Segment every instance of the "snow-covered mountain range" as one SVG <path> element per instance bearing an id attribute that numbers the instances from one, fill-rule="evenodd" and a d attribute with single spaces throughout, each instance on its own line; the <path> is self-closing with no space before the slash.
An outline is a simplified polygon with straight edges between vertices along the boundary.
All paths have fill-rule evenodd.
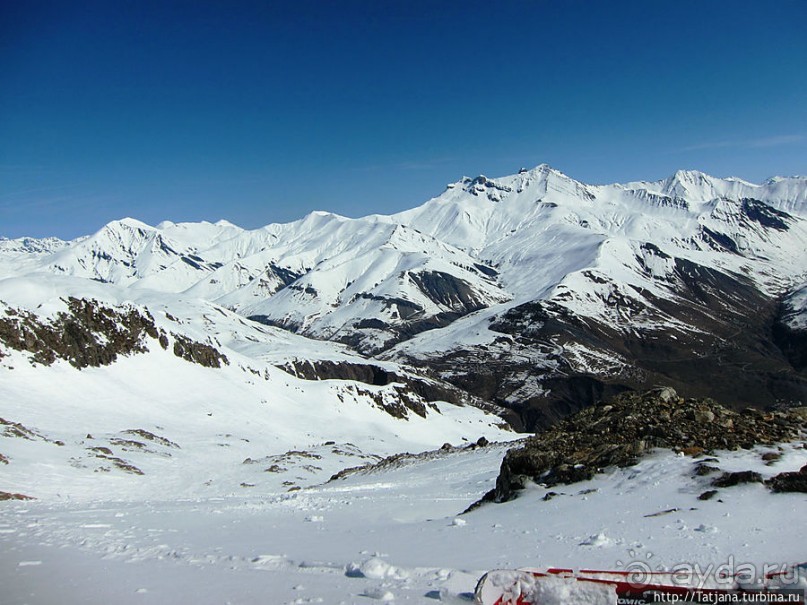
<path id="1" fill-rule="evenodd" d="M 317 364 L 338 350 L 358 364 L 408 366 L 476 397 L 509 409 L 511 422 L 530 429 L 619 390 L 670 383 L 686 395 L 715 397 L 737 405 L 776 405 L 807 400 L 805 349 L 807 262 L 807 177 L 773 178 L 759 185 L 734 178 L 720 179 L 695 171 L 681 171 L 662 181 L 593 186 L 578 182 L 547 165 L 500 178 L 464 178 L 449 185 L 441 195 L 410 211 L 352 219 L 317 211 L 298 221 L 248 231 L 226 222 L 147 225 L 131 218 L 112 222 L 93 235 L 72 241 L 22 239 L 0 241 L 0 292 L 49 287 L 50 296 L 91 294 L 102 300 L 137 300 L 170 308 L 174 300 L 205 307 L 210 315 L 232 318 L 232 339 L 245 341 L 263 324 L 305 337 L 285 352 L 287 367 Z M 327 378 L 341 373 L 330 364 Z"/>
<path id="2" fill-rule="evenodd" d="M 683 562 L 707 566 L 729 561 L 787 565 L 802 560 L 800 493 L 773 493 L 765 486 L 783 473 L 802 478 L 806 453 L 803 441 L 774 443 L 761 431 L 739 441 L 744 449 L 697 460 L 705 446 L 653 450 L 631 427 L 662 431 L 672 420 L 679 445 L 733 426 L 711 403 L 677 399 L 645 419 L 611 404 L 592 408 L 562 424 L 573 426 L 561 466 L 585 481 L 551 488 L 529 479 L 542 476 L 540 447 L 505 455 L 518 437 L 501 419 L 520 429 L 538 428 L 616 392 L 670 384 L 682 397 L 711 396 L 733 407 L 786 407 L 807 402 L 807 177 L 774 178 L 760 185 L 684 171 L 661 181 L 591 187 L 544 165 L 503 178 L 462 178 L 422 206 L 394 215 L 350 219 L 319 211 L 292 223 L 247 231 L 227 222 L 146 225 L 134 219 L 119 219 L 78 240 L 0 239 L 0 581 L 9 604 L 82 603 L 100 598 L 123 603 L 240 603 L 469 602 L 475 581 L 487 569 L 525 565 L 668 569 Z M 714 481 L 703 469 L 758 478 L 704 499 Z M 772 425 L 805 409 L 742 416 Z M 623 469 L 613 451 L 645 456 Z M 590 445 L 607 419 L 612 440 Z M 503 503 L 474 506 L 486 492 Z M 522 494 L 512 502 L 504 487 Z"/>

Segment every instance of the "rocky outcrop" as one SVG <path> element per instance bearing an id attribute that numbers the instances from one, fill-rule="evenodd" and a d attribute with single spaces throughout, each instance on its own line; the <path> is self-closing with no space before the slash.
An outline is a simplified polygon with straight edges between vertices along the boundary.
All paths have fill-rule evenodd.
<path id="1" fill-rule="evenodd" d="M 17 500 L 34 500 L 35 498 L 18 493 L 12 493 L 8 492 L 0 491 L 0 501 Z"/>
<path id="2" fill-rule="evenodd" d="M 153 317 L 148 310 L 131 306 L 111 307 L 92 299 L 80 299 L 72 297 L 65 300 L 66 310 L 47 320 L 28 311 L 5 307 L 5 317 L 0 317 L 0 344 L 8 348 L 29 353 L 34 364 L 50 365 L 59 359 L 65 360 L 78 369 L 111 365 L 121 356 L 148 352 L 147 339 L 155 339 L 163 349 L 169 348 L 169 340 L 165 331 L 157 327 Z M 227 358 L 213 346 L 195 341 L 185 336 L 172 333 L 174 354 L 193 363 L 215 368 L 228 363 Z M 0 347 L 0 358 L 4 354 Z"/>
<path id="3" fill-rule="evenodd" d="M 766 484 L 775 492 L 796 492 L 807 493 L 807 464 L 796 472 L 783 472 L 770 479 Z"/>
<path id="4" fill-rule="evenodd" d="M 486 303 L 478 298 L 471 284 L 457 277 L 447 273 L 438 271 L 422 271 L 420 272 L 410 272 L 409 277 L 417 286 L 420 291 L 436 304 L 464 314 L 486 307 Z"/>
<path id="5" fill-rule="evenodd" d="M 728 472 L 724 473 L 719 477 L 713 480 L 711 486 L 721 488 L 731 487 L 742 484 L 753 483 L 763 483 L 763 479 L 760 473 L 752 471 L 736 471 L 734 472 Z"/>
<path id="6" fill-rule="evenodd" d="M 408 373 L 399 373 L 372 363 L 356 363 L 344 361 L 316 360 L 297 360 L 288 361 L 279 368 L 299 378 L 310 380 L 318 380 L 335 379 L 355 381 L 374 386 L 384 386 L 395 383 L 405 385 L 410 392 L 428 402 L 444 401 L 457 405 L 472 405 L 491 412 L 497 412 L 498 408 L 446 382 Z"/>
<path id="7" fill-rule="evenodd" d="M 371 400 L 376 407 L 384 411 L 394 418 L 404 420 L 409 418 L 409 413 L 413 412 L 424 419 L 427 415 L 427 408 L 437 411 L 436 405 L 428 403 L 401 385 L 395 384 L 389 389 L 383 391 L 366 389 L 353 385 L 346 386 L 345 392 L 354 396 Z M 344 395 L 337 392 L 337 397 L 340 401 L 344 401 Z"/>
<path id="8" fill-rule="evenodd" d="M 197 342 L 178 334 L 172 333 L 174 340 L 173 351 L 176 356 L 205 367 L 214 368 L 220 368 L 222 364 L 229 365 L 227 357 L 215 348 L 209 345 Z"/>
<path id="9" fill-rule="evenodd" d="M 749 408 L 740 412 L 730 410 L 709 399 L 683 399 L 670 387 L 642 393 L 625 393 L 608 402 L 585 409 L 526 441 L 523 447 L 508 451 L 502 463 L 495 489 L 485 496 L 486 500 L 501 502 L 513 499 L 529 480 L 548 486 L 572 483 L 589 479 L 607 467 L 634 465 L 644 453 L 653 448 L 666 448 L 692 455 L 718 450 L 749 449 L 759 444 L 772 444 L 795 440 L 804 433 L 807 423 L 801 414 L 787 411 L 767 412 Z M 743 476 L 724 476 L 715 481 L 722 486 L 754 479 Z"/>
<path id="10" fill-rule="evenodd" d="M 4 317 L 0 317 L 0 342 L 10 348 L 31 353 L 34 361 L 48 366 L 58 359 L 64 359 L 76 368 L 95 367 L 112 364 L 119 355 L 145 352 L 145 337 L 160 338 L 152 316 L 147 311 L 134 308 L 113 309 L 93 300 L 71 298 L 66 299 L 67 311 L 59 313 L 48 322 L 29 312 L 7 308 Z"/>

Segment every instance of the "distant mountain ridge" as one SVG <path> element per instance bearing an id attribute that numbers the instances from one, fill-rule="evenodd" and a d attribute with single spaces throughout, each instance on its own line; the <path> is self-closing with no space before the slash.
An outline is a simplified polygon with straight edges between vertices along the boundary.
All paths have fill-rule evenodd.
<path id="1" fill-rule="evenodd" d="M 253 320 L 316 339 L 340 342 L 366 357 L 414 365 L 477 396 L 514 411 L 518 424 L 529 429 L 546 424 L 611 392 L 670 383 L 685 396 L 715 396 L 738 405 L 784 405 L 807 401 L 804 360 L 807 271 L 807 177 L 775 177 L 758 185 L 736 178 L 718 178 L 696 171 L 679 171 L 664 180 L 588 186 L 544 164 L 502 178 L 464 177 L 421 206 L 396 214 L 351 219 L 317 211 L 297 221 L 248 231 L 226 222 L 147 225 L 131 218 L 112 222 L 93 235 L 68 242 L 29 239 L 0 241 L 0 276 L 31 279 L 46 273 L 99 282 L 130 290 L 207 300 Z"/>

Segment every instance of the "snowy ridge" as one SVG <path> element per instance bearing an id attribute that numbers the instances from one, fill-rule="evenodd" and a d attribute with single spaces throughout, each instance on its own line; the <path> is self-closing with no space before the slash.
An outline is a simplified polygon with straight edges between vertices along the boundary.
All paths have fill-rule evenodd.
<path id="1" fill-rule="evenodd" d="M 590 379 L 595 399 L 608 383 L 620 388 L 646 388 L 657 382 L 674 384 L 687 393 L 686 384 L 699 384 L 691 394 L 735 398 L 743 392 L 766 405 L 807 400 L 807 389 L 799 355 L 804 306 L 777 306 L 807 280 L 807 178 L 777 177 L 758 185 L 735 178 L 720 179 L 695 171 L 679 171 L 667 179 L 607 185 L 586 185 L 544 164 L 509 176 L 465 178 L 449 185 L 440 196 L 406 212 L 353 219 L 316 211 L 300 220 L 247 231 L 228 223 L 162 223 L 154 228 L 133 219 L 116 220 L 92 235 L 73 242 L 0 245 L 0 276 L 39 279 L 52 274 L 123 288 L 132 297 L 173 295 L 183 300 L 203 299 L 250 319 L 319 340 L 345 344 L 357 355 L 428 368 L 460 389 L 510 407 L 561 396 L 568 409 L 577 387 L 566 393 L 552 381 Z M 771 344 L 761 348 L 772 361 L 758 364 L 772 374 L 752 379 L 757 386 L 787 375 L 788 386 L 709 393 L 707 376 L 695 376 L 696 365 L 670 370 L 662 360 L 713 357 L 712 371 L 742 367 L 741 357 L 757 359 L 752 334 Z M 522 335 L 502 336 L 508 323 L 521 326 Z M 748 336 L 735 347 L 738 328 Z M 477 366 L 485 376 L 480 387 Z M 738 349 L 727 358 L 725 348 Z"/>
<path id="2" fill-rule="evenodd" d="M 0 238 L 0 251 L 6 254 L 20 253 L 21 254 L 46 254 L 55 252 L 67 246 L 71 243 L 54 237 L 39 239 L 27 237 L 15 239 Z"/>
<path id="3" fill-rule="evenodd" d="M 702 173 L 678 171 L 674 176 L 659 182 L 589 187 L 543 164 L 533 170 L 494 180 L 483 177 L 460 182 L 421 207 L 396 215 L 392 219 L 414 227 L 493 262 L 502 271 L 502 281 L 517 297 L 535 295 L 535 284 L 519 278 L 525 266 L 542 267 L 540 272 L 552 286 L 560 280 L 545 262 L 563 241 L 564 256 L 573 258 L 557 272 L 563 274 L 589 266 L 598 254 L 596 248 L 609 238 L 651 242 L 668 252 L 701 259 L 708 263 L 720 262 L 737 267 L 738 261 L 702 243 L 702 225 L 740 240 L 739 249 L 757 260 L 775 250 L 781 263 L 774 267 L 785 275 L 794 271 L 786 266 L 792 258 L 804 259 L 805 230 L 803 221 L 791 216 L 799 231 L 792 243 L 775 241 L 743 213 L 742 199 L 756 199 L 775 209 L 800 215 L 807 209 L 807 178 L 782 179 L 758 186 L 735 179 L 716 179 Z M 764 249 L 764 254 L 755 254 L 756 249 Z"/>
<path id="4" fill-rule="evenodd" d="M 246 231 L 226 222 L 190 224 L 161 223 L 156 229 L 133 219 L 116 220 L 86 239 L 69 243 L 44 242 L 0 246 L 2 272 L 12 275 L 43 271 L 82 277 L 161 292 L 184 292 L 319 338 L 339 339 L 372 351 L 387 346 L 375 328 L 356 326 L 371 317 L 383 322 L 385 330 L 445 313 L 462 314 L 512 299 L 516 303 L 548 296 L 571 274 L 596 267 L 609 274 L 624 267 L 639 274 L 634 251 L 647 241 L 665 254 L 752 277 L 765 291 L 780 291 L 803 279 L 807 262 L 807 229 L 803 215 L 807 206 L 807 178 L 774 178 L 759 186 L 734 178 L 720 179 L 695 171 L 680 171 L 663 181 L 591 186 L 579 182 L 546 165 L 503 178 L 465 178 L 422 206 L 396 215 L 349 219 L 318 211 L 296 222 Z M 410 279 L 420 273 L 448 274 L 455 287 L 471 290 L 466 301 L 431 296 L 422 280 Z M 22 264 L 3 261 L 27 249 L 37 251 L 36 259 Z M 635 278 L 653 290 L 664 276 L 656 273 Z"/>

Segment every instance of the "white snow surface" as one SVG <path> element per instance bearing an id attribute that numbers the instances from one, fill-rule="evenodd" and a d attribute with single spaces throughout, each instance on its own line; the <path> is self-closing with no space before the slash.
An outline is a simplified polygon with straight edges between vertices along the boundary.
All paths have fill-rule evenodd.
<path id="1" fill-rule="evenodd" d="M 783 319 L 787 325 L 794 329 L 807 330 L 807 282 L 800 287 L 795 289 L 785 300 L 785 311 Z"/>
<path id="2" fill-rule="evenodd" d="M 476 598 L 485 604 L 495 603 L 502 599 L 508 603 L 520 602 L 519 599 L 524 599 L 530 603 L 545 605 L 564 605 L 573 603 L 577 605 L 617 605 L 617 594 L 615 588 L 610 585 L 586 582 L 577 582 L 572 578 L 548 576 L 544 575 L 539 578 L 528 571 L 508 570 L 494 570 L 481 580 L 476 592 Z"/>
<path id="3" fill-rule="evenodd" d="M 706 581 L 718 571 L 746 570 L 750 564 L 762 574 L 805 559 L 801 528 L 804 494 L 772 494 L 758 483 L 722 490 L 719 499 L 700 501 L 696 496 L 707 487 L 708 478 L 692 478 L 694 459 L 660 451 L 631 469 L 612 469 L 591 481 L 553 489 L 560 494 L 545 502 L 546 489 L 536 485 L 514 502 L 487 505 L 462 516 L 464 524 L 453 523 L 457 515 L 493 484 L 505 444 L 472 450 L 455 450 L 287 493 L 255 493 L 249 490 L 215 497 L 173 498 L 174 486 L 166 482 L 162 497 L 142 497 L 138 477 L 128 477 L 119 489 L 132 492 L 126 501 L 54 499 L 4 504 L 0 511 L 0 573 L 5 604 L 106 602 L 135 603 L 371 603 L 470 603 L 477 578 L 486 570 L 526 566 L 615 569 L 638 572 L 687 566 Z M 720 468 L 727 470 L 756 470 L 767 476 L 806 464 L 807 449 L 784 445 L 782 458 L 769 467 L 760 458 L 766 449 L 718 454 Z M 546 596 L 561 604 L 567 587 L 545 585 Z M 603 603 L 602 596 L 588 595 L 593 603 Z M 591 541 L 592 534 L 608 538 Z"/>
<path id="4" fill-rule="evenodd" d="M 579 582 L 562 578 L 544 578 L 540 582 L 536 582 L 525 592 L 533 602 L 543 605 L 565 605 L 572 603 L 579 605 L 616 605 L 617 601 L 616 593 L 613 587 L 595 584 Z"/>

